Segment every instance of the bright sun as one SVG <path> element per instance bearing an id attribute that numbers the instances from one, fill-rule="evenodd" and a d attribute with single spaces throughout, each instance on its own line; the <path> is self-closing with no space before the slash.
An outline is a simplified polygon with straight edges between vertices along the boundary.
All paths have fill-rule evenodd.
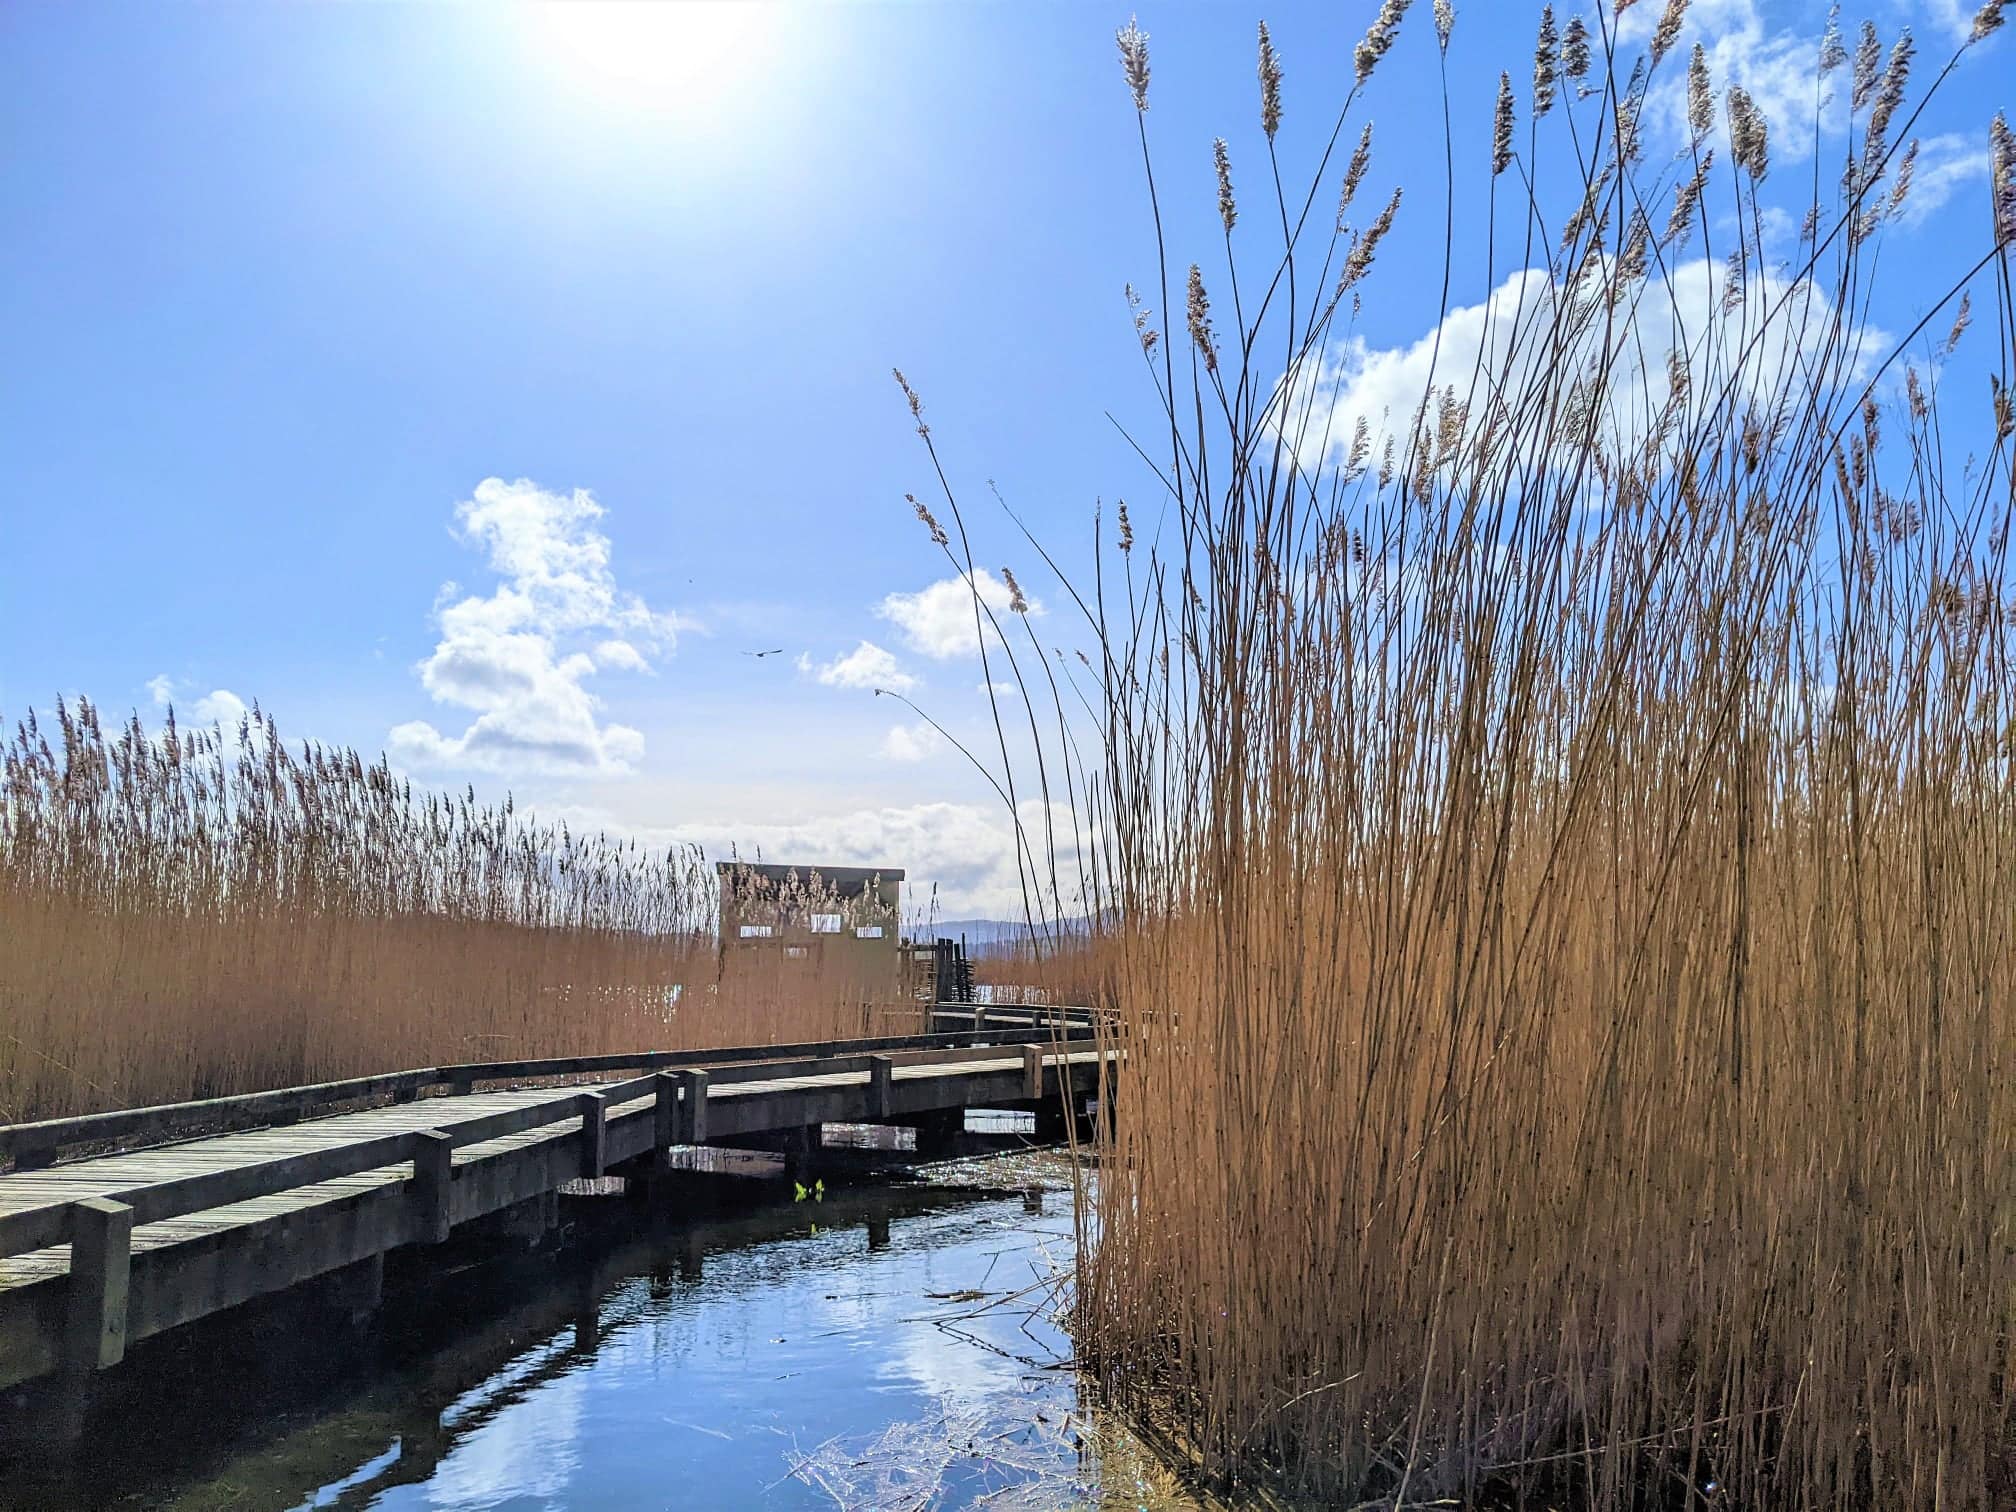
<path id="1" fill-rule="evenodd" d="M 685 114 L 713 105 L 749 80 L 750 68 L 774 22 L 775 6 L 750 0 L 547 0 L 534 8 L 540 45 L 564 69 L 599 97 L 621 103 Z"/>

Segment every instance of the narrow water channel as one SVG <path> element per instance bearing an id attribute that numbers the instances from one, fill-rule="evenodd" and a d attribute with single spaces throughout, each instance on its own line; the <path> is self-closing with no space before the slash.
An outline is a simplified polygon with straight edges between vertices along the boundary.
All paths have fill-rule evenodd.
<path id="1" fill-rule="evenodd" d="M 1122 1430 L 1083 1403 L 1059 1313 L 1068 1300 L 1074 1249 L 1069 1170 L 1062 1153 L 1040 1151 L 933 1167 L 917 1182 L 848 1184 L 798 1194 L 793 1183 L 710 1181 L 705 1217 L 690 1202 L 644 1206 L 619 1196 L 570 1200 L 568 1242 L 546 1252 L 476 1257 L 454 1276 L 393 1272 L 379 1312 L 355 1325 L 297 1297 L 224 1327 L 158 1341 L 118 1397 L 98 1407 L 85 1453 L 10 1471 L 0 1490 L 8 1508 L 333 1509 L 810 1508 L 1171 1508 L 1199 1506 Z"/>

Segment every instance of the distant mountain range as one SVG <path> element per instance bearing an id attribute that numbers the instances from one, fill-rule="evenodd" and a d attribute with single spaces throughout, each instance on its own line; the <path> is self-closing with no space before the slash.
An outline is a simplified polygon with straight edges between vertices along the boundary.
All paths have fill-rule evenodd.
<path id="1" fill-rule="evenodd" d="M 905 932 L 914 940 L 936 938 L 963 939 L 969 955 L 983 955 L 1009 952 L 1024 946 L 1031 937 L 1030 926 L 1019 920 L 973 918 L 936 921 L 928 925 L 920 922 L 912 923 Z M 1052 922 L 1048 927 L 1049 933 L 1080 934 L 1086 930 L 1088 922 L 1082 918 Z"/>

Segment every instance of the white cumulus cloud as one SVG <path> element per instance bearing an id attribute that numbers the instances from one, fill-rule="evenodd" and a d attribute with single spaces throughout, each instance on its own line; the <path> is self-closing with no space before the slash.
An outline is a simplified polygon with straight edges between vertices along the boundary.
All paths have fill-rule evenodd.
<path id="1" fill-rule="evenodd" d="M 903 669 L 895 655 L 884 648 L 864 639 L 849 653 L 822 664 L 815 664 L 807 657 L 800 657 L 799 668 L 823 685 L 855 689 L 885 689 L 896 692 L 909 692 L 918 685 L 918 679 Z"/>
<path id="2" fill-rule="evenodd" d="M 893 593 L 886 596 L 875 612 L 896 626 L 912 650 L 937 660 L 977 654 L 981 644 L 975 612 L 981 625 L 987 624 L 985 613 L 976 611 L 975 596 L 1000 619 L 1009 613 L 1013 596 L 1007 584 L 982 567 L 969 579 L 962 575 L 938 581 L 914 593 Z M 1041 603 L 1031 599 L 1027 611 L 1034 616 L 1044 612 Z"/>
<path id="3" fill-rule="evenodd" d="M 455 509 L 456 536 L 483 555 L 499 581 L 489 594 L 467 593 L 453 583 L 445 585 L 435 607 L 441 639 L 415 672 L 436 703 L 472 711 L 475 717 L 459 734 L 445 733 L 427 720 L 400 724 L 389 733 L 391 754 L 414 765 L 560 774 L 623 772 L 641 758 L 644 742 L 640 731 L 602 718 L 600 701 L 586 684 L 598 671 L 650 672 L 648 655 L 672 650 L 681 621 L 618 587 L 610 566 L 610 541 L 596 526 L 605 511 L 586 490 L 552 492 L 524 479 L 509 483 L 493 476 Z"/>
<path id="4" fill-rule="evenodd" d="M 886 733 L 880 751 L 885 758 L 900 762 L 920 762 L 937 753 L 943 745 L 943 737 L 929 723 L 921 721 L 913 724 L 892 726 Z"/>
<path id="5" fill-rule="evenodd" d="M 205 725 L 216 724 L 228 732 L 234 731 L 250 711 L 246 702 L 231 690 L 219 688 L 188 701 L 182 708 L 197 723 Z M 164 709 L 175 706 L 175 682 L 164 673 L 148 680 L 145 685 L 156 706 Z"/>
<path id="6" fill-rule="evenodd" d="M 1890 344 L 1889 335 L 1871 326 L 1848 328 L 1820 289 L 1758 272 L 1750 276 L 1747 300 L 1732 311 L 1723 309 L 1728 277 L 1723 265 L 1696 259 L 1670 269 L 1670 289 L 1653 282 L 1637 305 L 1622 308 L 1616 327 L 1600 313 L 1556 330 L 1554 311 L 1568 295 L 1544 268 L 1515 271 L 1482 303 L 1452 309 L 1442 322 L 1410 344 L 1378 350 L 1357 339 L 1331 347 L 1315 373 L 1285 389 L 1285 426 L 1307 468 L 1335 459 L 1350 446 L 1359 420 L 1368 426 L 1374 467 L 1389 436 L 1404 452 L 1423 397 L 1454 383 L 1461 398 L 1474 371 L 1487 375 L 1467 418 L 1472 435 L 1487 422 L 1491 384 L 1510 399 L 1543 388 L 1566 393 L 1577 376 L 1603 374 L 1608 399 L 1595 440 L 1614 454 L 1630 454 L 1645 439 L 1670 395 L 1668 353 L 1680 353 L 1695 394 L 1724 391 L 1760 403 L 1804 382 L 1845 353 L 1844 369 L 1859 374 Z"/>
<path id="7" fill-rule="evenodd" d="M 717 822 L 652 832 L 653 842 L 688 841 L 701 844 L 712 858 L 731 855 L 776 862 L 903 868 L 905 918 L 918 918 L 930 907 L 934 887 L 939 918 L 970 916 L 1022 919 L 1024 890 L 1017 866 L 1018 842 L 1014 821 L 1002 805 L 930 802 L 758 823 Z M 1032 902 L 1047 916 L 1082 912 L 1072 811 L 1060 803 L 1049 811 L 1049 829 L 1056 846 L 1058 904 L 1051 906 L 1044 805 L 1030 800 L 1020 806 L 1024 845 L 1038 860 L 1031 880 Z"/>

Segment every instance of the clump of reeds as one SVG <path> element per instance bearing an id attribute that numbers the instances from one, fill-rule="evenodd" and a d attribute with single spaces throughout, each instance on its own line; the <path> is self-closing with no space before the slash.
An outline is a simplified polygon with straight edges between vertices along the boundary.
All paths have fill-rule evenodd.
<path id="1" fill-rule="evenodd" d="M 1509 84 L 1463 153 L 1491 175 L 1490 237 L 1448 241 L 1502 271 L 1508 247 L 1530 266 L 1483 309 L 1484 341 L 1391 414 L 1340 411 L 1352 365 L 1337 360 L 1398 198 L 1375 220 L 1311 218 L 1299 195 L 1238 219 L 1224 149 L 1213 149 L 1229 258 L 1236 217 L 1259 274 L 1162 253 L 1187 289 L 1189 350 L 1134 318 L 1163 409 L 1162 509 L 1133 508 L 1143 540 L 1086 594 L 1096 766 L 1083 766 L 1094 942 L 1041 968 L 1104 993 L 1127 1055 L 1081 1275 L 1080 1344 L 1108 1387 L 1220 1478 L 1271 1481 L 1330 1504 L 1992 1508 L 2016 1505 L 2016 613 L 2006 556 L 2015 501 L 2008 375 L 2016 363 L 2007 172 L 1998 167 L 1973 275 L 1996 309 L 1964 388 L 1940 380 L 1970 310 L 1962 289 L 1913 289 L 1924 335 L 1878 347 L 1859 323 L 1875 281 L 1917 276 L 1909 257 L 1872 257 L 1908 189 L 1911 45 L 1862 34 L 1846 170 L 1814 205 L 1789 268 L 1765 244 L 1768 126 L 1753 100 L 1728 90 L 1719 162 L 1705 57 L 1694 55 L 1692 143 L 1647 167 L 1647 88 L 1676 67 L 1677 4 L 1638 65 L 1615 55 L 1610 17 L 1542 21 L 1526 127 Z M 1332 149 L 1401 31 L 1407 6 L 1388 2 L 1365 38 Z M 1130 27 L 1120 47 L 1147 149 L 1147 41 Z M 1264 123 L 1272 150 L 1281 62 L 1263 37 Z M 1831 33 L 1821 74 L 1849 60 Z"/>
<path id="2" fill-rule="evenodd" d="M 91 704 L 57 705 L 54 731 L 30 714 L 15 727 L 0 768 L 0 1122 L 213 1095 L 447 1062 L 802 1039 L 905 1030 L 851 980 L 829 980 L 778 959 L 741 961 L 724 977 L 717 949 L 715 880 L 696 848 L 648 852 L 633 842 L 580 833 L 463 795 L 424 793 L 352 750 L 285 746 L 271 720 L 256 714 L 235 730 L 144 729 L 137 717 L 108 733 Z"/>

